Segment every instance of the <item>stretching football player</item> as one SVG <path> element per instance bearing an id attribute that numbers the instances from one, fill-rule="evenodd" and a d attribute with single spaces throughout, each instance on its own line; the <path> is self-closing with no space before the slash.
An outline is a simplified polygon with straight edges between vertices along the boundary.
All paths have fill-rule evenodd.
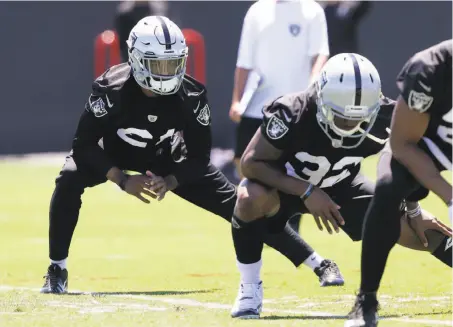
<path id="1" fill-rule="evenodd" d="M 287 212 L 311 213 L 320 229 L 324 226 L 329 233 L 340 228 L 354 241 L 361 241 L 364 216 L 374 193 L 375 184 L 360 173 L 362 159 L 381 152 L 386 142 L 391 115 L 395 102 L 381 95 L 381 84 L 378 72 L 370 61 L 360 55 L 347 53 L 334 56 L 326 64 L 322 71 L 318 82 L 303 92 L 282 96 L 264 108 L 264 120 L 242 157 L 242 170 L 247 179 L 242 181 L 238 189 L 238 197 L 232 221 L 232 232 L 241 279 L 239 291 L 231 313 L 232 317 L 245 318 L 258 318 L 262 307 L 263 289 L 260 274 L 263 237 L 266 230 L 266 222 L 271 221 L 274 229 L 284 225 L 288 217 L 280 214 L 282 209 Z M 444 252 L 445 243 L 451 236 L 451 230 L 428 213 L 419 211 L 417 203 L 405 203 L 401 197 L 398 203 L 399 230 L 396 239 L 402 245 L 413 249 L 429 251 L 434 257 L 452 267 L 451 248 Z M 390 156 L 388 152 L 384 152 L 379 165 L 379 173 L 384 174 Z M 425 241 L 423 233 L 427 230 L 433 230 Z M 418 200 L 414 198 L 406 197 L 407 201 Z M 381 239 L 387 234 L 383 229 Z M 428 244 L 426 248 L 419 239 Z"/>
<path id="2" fill-rule="evenodd" d="M 388 255 L 400 236 L 399 214 L 398 207 L 402 199 L 415 190 L 423 187 L 432 191 L 447 204 L 451 221 L 452 215 L 452 186 L 441 176 L 440 171 L 452 170 L 452 40 L 450 39 L 415 54 L 404 66 L 397 79 L 397 84 L 401 92 L 396 104 L 391 123 L 390 143 L 393 154 L 386 174 L 379 176 L 374 197 L 366 216 L 362 246 L 361 267 L 361 281 L 360 290 L 345 327 L 377 327 L 377 312 L 378 304 L 376 296 L 385 267 Z M 451 257 L 452 239 L 443 239 L 437 253 L 448 252 Z M 427 196 L 426 192 L 420 199 Z"/>
<path id="3" fill-rule="evenodd" d="M 211 139 L 210 130 L 210 112 L 204 86 L 185 74 L 186 62 L 188 51 L 182 31 L 166 17 L 153 16 L 142 19 L 133 29 L 127 42 L 129 62 L 112 67 L 93 83 L 92 91 L 79 122 L 70 153 L 56 183 L 50 206 L 49 246 L 51 263 L 41 293 L 65 293 L 68 285 L 67 259 L 70 245 L 82 204 L 81 197 L 86 187 L 93 187 L 109 180 L 118 185 L 122 190 L 146 203 L 150 203 L 149 197 L 161 200 L 167 191 L 171 191 L 186 200 L 230 221 L 236 200 L 236 188 L 216 169 L 210 164 Z M 281 233 L 266 233 L 265 242 L 283 254 L 297 266 L 303 263 L 313 268 L 323 287 L 343 282 L 337 266 L 329 260 L 311 259 L 314 252 L 291 228 L 287 227 Z M 128 175 L 123 171 L 136 171 L 140 175 Z"/>

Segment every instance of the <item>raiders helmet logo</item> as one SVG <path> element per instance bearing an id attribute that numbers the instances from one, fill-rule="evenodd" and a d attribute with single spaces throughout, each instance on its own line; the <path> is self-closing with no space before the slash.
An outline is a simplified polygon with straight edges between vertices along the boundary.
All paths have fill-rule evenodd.
<path id="1" fill-rule="evenodd" d="M 270 118 L 270 119 L 267 124 L 266 131 L 267 135 L 270 139 L 275 140 L 282 138 L 289 130 L 289 129 L 282 120 L 275 116 L 275 115 Z"/>
<path id="2" fill-rule="evenodd" d="M 103 100 L 99 97 L 98 99 L 93 102 L 91 102 L 91 96 L 90 98 L 90 109 L 97 118 L 101 117 L 107 114 L 107 112 L 105 108 L 105 104 Z"/>
<path id="3" fill-rule="evenodd" d="M 416 111 L 420 113 L 424 113 L 425 112 L 429 109 L 432 104 L 433 100 L 433 97 L 431 96 L 426 95 L 425 93 L 419 92 L 413 90 L 409 92 L 408 104 L 409 108 Z"/>
<path id="4" fill-rule="evenodd" d="M 204 126 L 208 126 L 210 122 L 210 110 L 208 104 L 206 104 L 199 112 L 198 117 L 197 115 L 197 120 L 200 124 Z"/>

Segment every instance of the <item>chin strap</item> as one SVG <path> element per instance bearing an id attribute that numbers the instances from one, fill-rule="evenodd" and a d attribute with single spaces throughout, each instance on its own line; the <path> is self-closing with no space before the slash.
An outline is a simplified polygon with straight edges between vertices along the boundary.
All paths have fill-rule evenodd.
<path id="1" fill-rule="evenodd" d="M 366 136 L 367 137 L 373 141 L 380 144 L 385 144 L 388 140 L 390 138 L 382 139 L 377 137 L 369 133 L 367 133 Z M 361 129 L 359 129 L 360 132 L 365 133 L 365 131 Z"/>

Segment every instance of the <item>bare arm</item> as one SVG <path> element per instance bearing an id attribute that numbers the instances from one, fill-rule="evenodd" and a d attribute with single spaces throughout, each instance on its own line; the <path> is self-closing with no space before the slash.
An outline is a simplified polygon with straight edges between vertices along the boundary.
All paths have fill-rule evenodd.
<path id="1" fill-rule="evenodd" d="M 324 65 L 328 59 L 329 55 L 329 48 L 328 35 L 327 24 L 325 15 L 324 11 L 321 6 L 317 5 L 317 12 L 309 27 L 309 37 L 308 52 L 312 58 L 311 65 L 310 83 L 313 83 L 317 78 L 319 73 Z"/>
<path id="2" fill-rule="evenodd" d="M 254 6 L 249 8 L 245 17 L 241 33 L 240 42 L 238 50 L 238 55 L 236 63 L 236 67 L 234 77 L 234 85 L 231 105 L 229 115 L 231 120 L 238 123 L 241 119 L 243 109 L 241 108 L 240 104 L 248 78 L 254 64 L 254 58 L 255 44 L 257 37 L 256 21 L 258 17 L 255 12 Z"/>
<path id="3" fill-rule="evenodd" d="M 241 168 L 244 176 L 250 179 L 256 179 L 267 185 L 275 188 L 285 193 L 300 196 L 305 193 L 309 185 L 310 184 L 306 182 L 287 175 L 283 172 L 279 170 L 271 164 L 280 158 L 282 151 L 276 148 L 267 141 L 263 136 L 260 130 L 258 129 L 248 146 L 241 160 Z"/>
<path id="4" fill-rule="evenodd" d="M 243 173 L 247 178 L 258 180 L 265 184 L 288 194 L 295 195 L 300 197 L 311 214 L 312 214 L 319 229 L 323 230 L 322 223 L 329 233 L 333 233 L 330 224 L 338 234 L 339 230 L 338 224 L 344 225 L 344 220 L 338 210 L 340 207 L 333 202 L 327 194 L 307 182 L 301 180 L 287 175 L 271 164 L 280 158 L 282 151 L 274 147 L 262 134 L 260 130 L 258 130 L 247 147 L 241 161 L 241 168 Z"/>
<path id="5" fill-rule="evenodd" d="M 234 79 L 234 85 L 232 99 L 232 106 L 239 103 L 241 99 L 244 92 L 244 90 L 249 74 L 251 70 L 239 67 L 236 67 Z"/>
<path id="6" fill-rule="evenodd" d="M 394 157 L 404 165 L 422 185 L 435 193 L 447 204 L 452 200 L 452 186 L 443 178 L 430 157 L 416 145 L 423 136 L 428 126 L 430 118 L 429 113 L 420 113 L 410 109 L 403 98 L 399 96 L 393 116 L 391 129 L 390 142 Z"/>

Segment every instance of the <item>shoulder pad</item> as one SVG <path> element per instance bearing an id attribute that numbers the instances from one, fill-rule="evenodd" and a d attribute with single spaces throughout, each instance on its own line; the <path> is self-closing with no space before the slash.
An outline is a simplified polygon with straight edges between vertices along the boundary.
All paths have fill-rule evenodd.
<path id="1" fill-rule="evenodd" d="M 181 88 L 183 93 L 188 96 L 194 96 L 196 97 L 206 93 L 206 87 L 200 82 L 193 77 L 189 75 L 185 74 Z"/>
<path id="2" fill-rule="evenodd" d="M 92 87 L 94 92 L 104 93 L 108 93 L 111 91 L 116 91 L 120 90 L 131 76 L 131 68 L 127 63 L 123 63 L 118 65 L 113 66 L 107 70 L 100 76 L 94 81 Z"/>
<path id="3" fill-rule="evenodd" d="M 261 128 L 262 133 L 273 146 L 279 149 L 283 149 L 289 144 L 291 137 L 298 129 L 296 126 L 300 121 L 302 114 L 307 107 L 306 104 L 307 92 L 298 92 L 300 93 L 287 94 L 276 99 L 263 108 L 263 124 Z"/>
<path id="4" fill-rule="evenodd" d="M 274 100 L 264 107 L 262 111 L 264 116 L 268 118 L 275 116 L 280 119 L 284 120 L 288 124 L 292 124 L 298 122 L 300 118 L 302 110 L 299 104 L 300 103 L 297 94 L 290 94 L 281 96 Z"/>
<path id="5" fill-rule="evenodd" d="M 302 117 L 303 113 L 308 110 L 308 108 L 313 99 L 313 95 L 316 95 L 311 92 L 311 89 L 307 89 L 306 91 L 294 93 L 287 94 L 276 99 L 271 105 L 280 107 L 284 108 L 287 114 L 286 117 L 290 116 L 293 123 L 299 122 Z"/>
<path id="6" fill-rule="evenodd" d="M 92 87 L 92 91 L 85 106 L 86 110 L 93 113 L 95 117 L 99 118 L 116 112 L 120 109 L 120 97 L 119 92 L 131 76 L 129 64 L 125 63 L 111 67 L 93 82 Z"/>
<path id="7" fill-rule="evenodd" d="M 207 92 L 205 86 L 200 82 L 191 76 L 189 75 L 185 75 L 181 89 L 180 96 L 188 100 L 188 108 L 191 108 L 187 111 L 191 117 L 195 117 L 198 122 L 203 126 L 210 126 L 211 120 L 211 113 L 207 97 Z"/>

